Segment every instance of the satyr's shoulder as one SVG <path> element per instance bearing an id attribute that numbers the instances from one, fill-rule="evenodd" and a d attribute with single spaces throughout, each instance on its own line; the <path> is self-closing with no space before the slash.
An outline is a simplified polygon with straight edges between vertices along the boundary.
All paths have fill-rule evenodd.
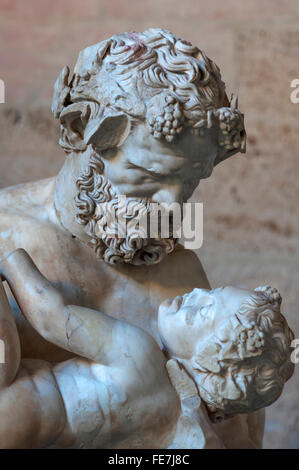
<path id="1" fill-rule="evenodd" d="M 26 217 L 26 215 L 37 219 L 41 217 L 44 219 L 47 217 L 47 210 L 51 208 L 53 204 L 52 204 L 56 178 L 54 177 L 38 181 L 22 184 L 6 188 L 0 189 L 0 214 L 21 214 Z"/>

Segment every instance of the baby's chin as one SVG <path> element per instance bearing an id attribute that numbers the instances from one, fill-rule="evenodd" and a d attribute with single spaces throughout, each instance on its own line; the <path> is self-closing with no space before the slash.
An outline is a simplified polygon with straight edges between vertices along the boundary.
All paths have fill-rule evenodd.
<path id="1" fill-rule="evenodd" d="M 163 335 L 164 329 L 168 330 L 169 324 L 169 317 L 171 313 L 171 309 L 172 299 L 165 299 L 160 305 L 158 311 L 157 319 L 158 323 L 158 328 L 159 332 Z"/>
<path id="2" fill-rule="evenodd" d="M 160 305 L 158 311 L 158 325 L 160 326 L 163 320 L 167 315 L 170 309 L 171 301 L 171 299 L 165 299 Z"/>

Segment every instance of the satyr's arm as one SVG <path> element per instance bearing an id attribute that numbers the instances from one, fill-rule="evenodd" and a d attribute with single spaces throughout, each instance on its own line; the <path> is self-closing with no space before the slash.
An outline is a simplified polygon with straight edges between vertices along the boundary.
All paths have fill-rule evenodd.
<path id="1" fill-rule="evenodd" d="M 23 249 L 17 249 L 0 262 L 0 273 L 8 283 L 24 315 L 30 323 L 45 339 L 76 354 L 104 364 L 110 362 L 111 358 L 109 357 L 112 340 L 112 336 L 115 325 L 119 321 L 97 311 L 82 307 L 66 305 L 62 296 L 40 272 L 29 255 Z"/>

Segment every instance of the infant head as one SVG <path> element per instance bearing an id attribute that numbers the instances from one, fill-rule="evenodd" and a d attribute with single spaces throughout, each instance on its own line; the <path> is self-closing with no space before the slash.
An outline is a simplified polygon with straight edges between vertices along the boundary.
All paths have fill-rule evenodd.
<path id="1" fill-rule="evenodd" d="M 231 287 L 220 288 L 212 290 L 194 289 L 191 293 L 161 303 L 158 319 L 161 338 L 168 354 L 181 362 L 196 381 L 200 395 L 206 403 L 212 418 L 216 420 L 229 417 L 239 413 L 247 413 L 268 406 L 280 396 L 285 382 L 291 377 L 294 367 L 290 359 L 293 334 L 280 310 L 281 298 L 277 290 L 268 286 L 258 288 L 253 291 Z"/>

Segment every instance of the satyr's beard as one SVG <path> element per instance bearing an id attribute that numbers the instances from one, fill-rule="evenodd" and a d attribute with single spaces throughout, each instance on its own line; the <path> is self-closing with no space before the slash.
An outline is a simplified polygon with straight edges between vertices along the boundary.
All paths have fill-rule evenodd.
<path id="1" fill-rule="evenodd" d="M 95 154 L 91 156 L 88 169 L 77 179 L 77 186 L 76 205 L 77 209 L 76 218 L 77 222 L 85 226 L 86 231 L 90 238 L 89 245 L 94 249 L 97 256 L 110 264 L 123 263 L 138 265 L 144 264 L 149 265 L 158 263 L 168 254 L 173 251 L 178 240 L 170 235 L 170 238 L 149 238 L 145 233 L 141 238 L 140 233 L 136 231 L 134 222 L 147 216 L 150 211 L 150 201 L 143 199 L 127 198 L 125 208 L 120 206 L 116 191 L 111 184 L 103 175 L 104 165 L 100 157 Z M 115 227 L 118 222 L 114 215 L 127 221 L 125 233 L 122 227 Z"/>

